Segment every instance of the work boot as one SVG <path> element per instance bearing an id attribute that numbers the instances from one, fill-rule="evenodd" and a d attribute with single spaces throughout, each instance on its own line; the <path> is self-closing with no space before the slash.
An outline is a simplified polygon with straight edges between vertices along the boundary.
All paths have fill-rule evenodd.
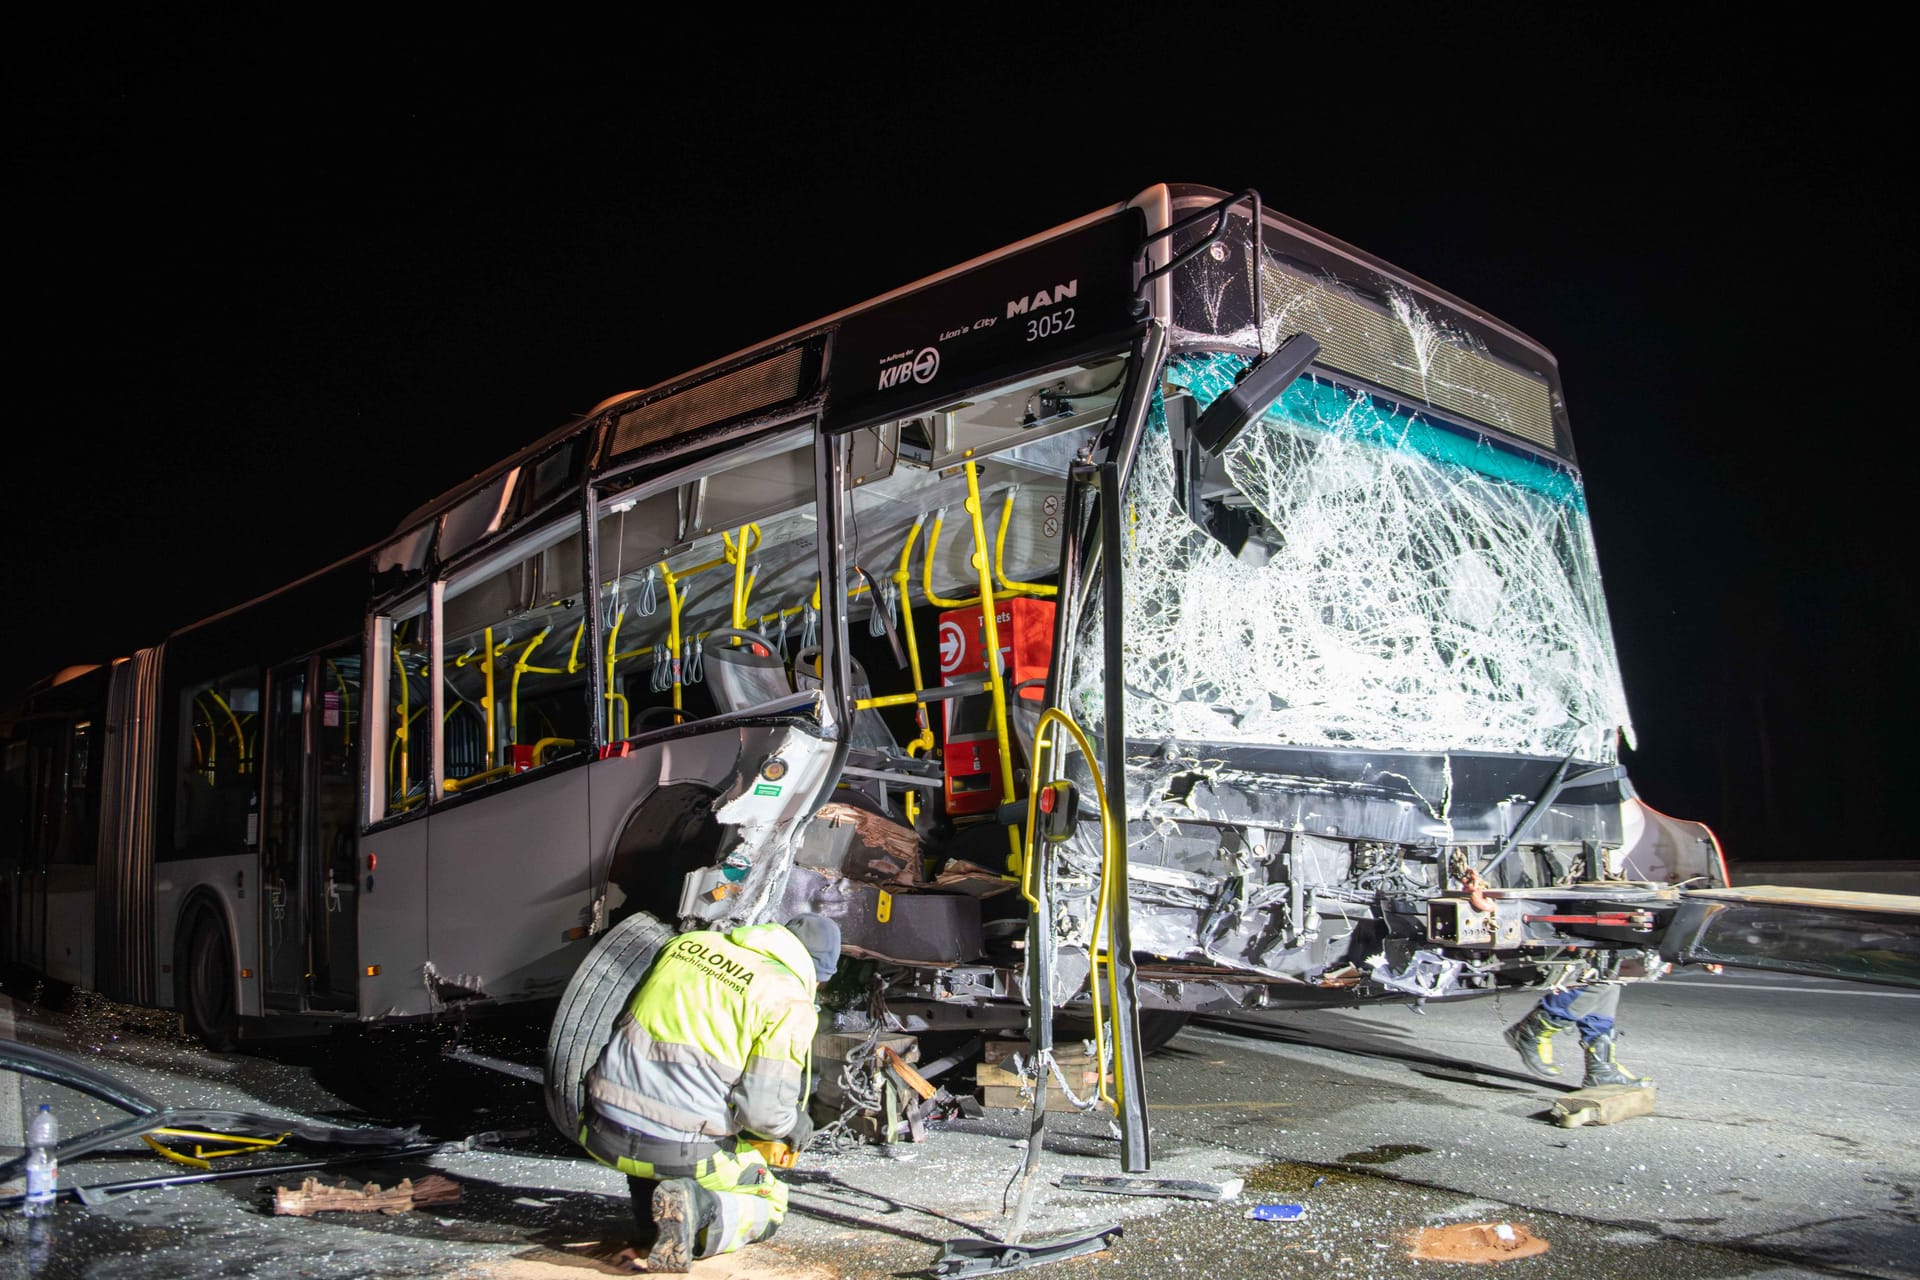
<path id="1" fill-rule="evenodd" d="M 1651 1078 L 1636 1076 L 1619 1064 L 1615 1056 L 1614 1036 L 1609 1032 L 1584 1041 L 1585 1069 L 1584 1087 L 1603 1085 L 1623 1085 L 1641 1087 L 1652 1087 L 1654 1082 Z"/>
<path id="2" fill-rule="evenodd" d="M 1552 1039 L 1557 1033 L 1573 1025 L 1570 1021 L 1558 1018 L 1536 1007 L 1532 1012 L 1505 1032 L 1505 1038 L 1521 1057 L 1524 1064 L 1533 1074 L 1550 1079 L 1561 1078 L 1562 1072 L 1553 1060 Z"/>
<path id="3" fill-rule="evenodd" d="M 715 1195 L 689 1177 L 662 1181 L 653 1194 L 652 1215 L 658 1236 L 647 1259 L 650 1270 L 672 1273 L 687 1273 L 693 1260 L 700 1255 L 700 1234 L 712 1226 L 717 1216 L 718 1205 Z"/>

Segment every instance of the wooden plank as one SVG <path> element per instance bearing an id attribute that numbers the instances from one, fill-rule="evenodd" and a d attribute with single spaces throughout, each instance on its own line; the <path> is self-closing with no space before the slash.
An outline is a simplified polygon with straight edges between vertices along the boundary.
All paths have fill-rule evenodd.
<path id="1" fill-rule="evenodd" d="M 1550 1114 L 1560 1127 L 1579 1127 L 1589 1125 L 1608 1125 L 1637 1116 L 1653 1114 L 1657 1093 L 1653 1087 L 1619 1085 L 1602 1085 L 1567 1093 L 1553 1103 Z"/>
<path id="2" fill-rule="evenodd" d="M 273 1211 L 276 1215 L 309 1216 L 323 1212 L 375 1212 L 392 1215 L 407 1211 L 419 1205 L 450 1203 L 461 1199 L 460 1185 L 442 1175 L 425 1176 L 417 1183 L 407 1178 L 388 1190 L 371 1181 L 356 1188 L 349 1184 L 329 1185 L 316 1178 L 306 1178 L 299 1189 L 276 1187 Z"/>
<path id="3" fill-rule="evenodd" d="M 988 1086 L 978 1090 L 981 1106 L 992 1109 L 1031 1110 L 1032 1100 L 1023 1096 L 1017 1087 L 999 1086 Z M 1050 1112 L 1066 1112 L 1079 1110 L 1058 1088 L 1048 1089 L 1046 1110 Z"/>
<path id="4" fill-rule="evenodd" d="M 1001 1087 L 1005 1086 L 1020 1087 L 1023 1083 L 1023 1076 L 995 1065 L 982 1063 L 976 1067 L 975 1077 L 977 1085 Z M 1082 1093 L 1099 1082 L 1099 1075 L 1088 1065 L 1073 1067 L 1062 1064 L 1062 1073 L 1069 1086 Z M 1058 1087 L 1057 1083 L 1050 1081 L 1050 1087 Z"/>
<path id="5" fill-rule="evenodd" d="M 1025 1056 L 1030 1047 L 1026 1040 L 998 1040 L 987 1042 L 983 1049 L 983 1060 L 988 1063 L 1000 1063 L 1017 1054 Z M 1092 1057 L 1082 1046 L 1081 1041 L 1057 1042 L 1054 1048 L 1055 1061 L 1066 1067 L 1092 1063 Z"/>

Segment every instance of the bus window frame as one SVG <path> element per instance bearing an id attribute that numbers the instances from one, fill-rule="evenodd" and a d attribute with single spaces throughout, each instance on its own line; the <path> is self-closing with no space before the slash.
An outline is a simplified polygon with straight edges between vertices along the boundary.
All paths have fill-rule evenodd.
<path id="1" fill-rule="evenodd" d="M 435 707 L 434 744 L 435 779 L 426 806 L 453 804 L 463 798 L 495 794 L 518 779 L 555 774 L 589 759 L 604 742 L 590 720 L 589 741 L 591 750 L 521 774 L 509 774 L 477 786 L 471 791 L 444 791 L 444 687 L 445 601 L 481 584 L 509 568 L 564 543 L 570 535 L 581 538 L 583 572 L 586 564 L 586 507 L 578 503 L 578 491 L 568 495 L 572 510 L 556 510 L 553 521 L 484 542 L 439 568 L 431 591 Z M 598 668 L 589 668 L 584 696 L 597 701 L 600 693 Z M 585 615 L 590 631 L 599 625 L 593 598 L 583 596 Z"/>
<path id="2" fill-rule="evenodd" d="M 360 834 L 381 830 L 423 817 L 431 805 L 439 771 L 438 758 L 437 630 L 433 626 L 434 604 L 431 591 L 417 590 L 374 606 L 367 614 L 363 644 L 362 721 L 363 760 L 359 775 L 363 801 L 359 807 Z M 392 635 L 395 618 L 409 618 L 419 614 L 427 616 L 433 674 L 434 694 L 429 712 L 437 722 L 429 750 L 429 790 L 423 802 L 401 812 L 390 812 L 386 760 L 390 716 L 388 702 L 391 693 Z M 368 696 L 368 672 L 377 673 L 377 697 Z"/>

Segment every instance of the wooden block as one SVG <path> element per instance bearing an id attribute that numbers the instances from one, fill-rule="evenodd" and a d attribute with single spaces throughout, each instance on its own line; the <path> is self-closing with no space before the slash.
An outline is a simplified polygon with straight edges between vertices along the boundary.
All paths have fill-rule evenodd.
<path id="1" fill-rule="evenodd" d="M 1000 1066 L 983 1063 L 976 1066 L 976 1083 L 983 1087 L 1020 1087 L 1023 1081 L 1021 1076 Z M 1070 1087 L 1083 1095 L 1098 1082 L 1099 1077 L 1090 1064 L 1075 1065 L 1061 1064 L 1062 1074 Z M 1049 1087 L 1058 1088 L 1057 1084 L 1050 1079 Z"/>
<path id="2" fill-rule="evenodd" d="M 1032 1106 L 1031 1098 L 1022 1096 L 1019 1087 L 1001 1086 L 986 1086 L 979 1089 L 978 1094 L 982 1106 L 991 1109 L 1004 1109 L 1030 1111 Z M 1047 1112 L 1066 1112 L 1079 1110 L 1056 1086 L 1048 1088 L 1046 1108 Z"/>
<path id="3" fill-rule="evenodd" d="M 1657 1093 L 1653 1087 L 1618 1085 L 1603 1085 L 1567 1093 L 1553 1103 L 1551 1112 L 1553 1120 L 1562 1127 L 1577 1127 L 1591 1125 L 1609 1125 L 1637 1116 L 1653 1114 Z"/>
<path id="4" fill-rule="evenodd" d="M 440 1204 L 458 1201 L 462 1195 L 460 1185 L 438 1174 L 425 1176 L 417 1183 L 405 1178 L 396 1186 L 385 1190 L 371 1181 L 360 1186 L 326 1184 L 315 1178 L 306 1178 L 299 1189 L 276 1187 L 273 1213 L 278 1215 L 309 1216 L 322 1212 L 378 1212 L 390 1215 L 401 1213 L 421 1204 Z"/>
<path id="5" fill-rule="evenodd" d="M 869 1033 L 833 1033 L 823 1032 L 816 1035 L 812 1046 L 813 1056 L 817 1059 L 830 1059 L 841 1063 L 866 1043 Z M 909 1063 L 918 1063 L 920 1059 L 917 1037 L 904 1033 L 882 1033 L 877 1043 L 893 1050 Z"/>
<path id="6" fill-rule="evenodd" d="M 983 1049 L 983 1062 L 998 1063 L 1017 1054 L 1025 1057 L 1030 1047 L 1026 1040 L 998 1040 L 987 1042 Z M 1083 1041 L 1057 1041 L 1054 1047 L 1054 1059 L 1064 1067 L 1079 1064 L 1089 1064 L 1092 1059 L 1083 1047 Z"/>

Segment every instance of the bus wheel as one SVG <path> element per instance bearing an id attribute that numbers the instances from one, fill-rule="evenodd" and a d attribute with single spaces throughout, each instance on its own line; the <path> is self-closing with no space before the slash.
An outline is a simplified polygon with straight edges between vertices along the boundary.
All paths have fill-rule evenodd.
<path id="1" fill-rule="evenodd" d="M 1184 1011 L 1147 1009 L 1139 1012 L 1141 1047 L 1144 1055 L 1152 1055 L 1165 1048 L 1190 1020 L 1192 1015 Z M 1055 1015 L 1054 1032 L 1056 1040 L 1089 1040 L 1093 1038 L 1093 1027 L 1090 1019 L 1065 1015 Z"/>
<path id="2" fill-rule="evenodd" d="M 176 978 L 176 1003 L 188 1031 L 217 1052 L 234 1048 L 238 1023 L 233 953 L 224 922 L 216 910 L 203 903 L 189 910 L 182 922 L 177 945 Z"/>
<path id="3" fill-rule="evenodd" d="M 587 954 L 562 994 L 549 1034 L 545 1062 L 545 1100 L 549 1116 L 561 1133 L 571 1140 L 579 1139 L 584 1079 L 661 948 L 675 935 L 672 929 L 647 912 L 636 912 L 611 928 Z"/>

